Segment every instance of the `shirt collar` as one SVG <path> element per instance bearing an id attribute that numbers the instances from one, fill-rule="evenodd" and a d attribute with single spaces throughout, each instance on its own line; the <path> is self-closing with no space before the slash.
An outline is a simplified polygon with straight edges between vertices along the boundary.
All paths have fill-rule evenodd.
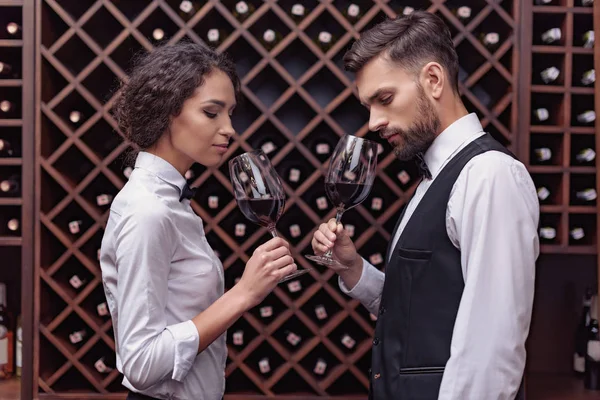
<path id="1" fill-rule="evenodd" d="M 183 188 L 187 182 L 186 180 L 174 166 L 159 156 L 146 152 L 140 151 L 137 156 L 135 164 L 135 168 L 143 169 L 158 177 L 160 179 L 169 184 L 178 188 L 181 195 Z"/>
<path id="2" fill-rule="evenodd" d="M 475 112 L 462 117 L 454 122 L 438 135 L 424 155 L 424 160 L 433 177 L 437 175 L 447 159 L 454 154 L 457 149 L 467 140 L 476 134 L 483 132 L 483 128 Z"/>

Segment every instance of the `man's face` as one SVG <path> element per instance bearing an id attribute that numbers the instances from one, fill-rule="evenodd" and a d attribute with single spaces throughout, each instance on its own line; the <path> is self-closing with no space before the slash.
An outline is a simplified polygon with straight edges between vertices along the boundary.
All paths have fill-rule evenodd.
<path id="1" fill-rule="evenodd" d="M 411 160 L 417 153 L 426 151 L 435 138 L 440 126 L 440 119 L 433 105 L 426 95 L 423 88 L 416 79 L 399 66 L 395 65 L 382 56 L 378 56 L 365 65 L 357 74 L 356 80 L 361 101 L 370 111 L 369 130 L 376 131 L 393 146 L 394 152 L 399 160 Z"/>

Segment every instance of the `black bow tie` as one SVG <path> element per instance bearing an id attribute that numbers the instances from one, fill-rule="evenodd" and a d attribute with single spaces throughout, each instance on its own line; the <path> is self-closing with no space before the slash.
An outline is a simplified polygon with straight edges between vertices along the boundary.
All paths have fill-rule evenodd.
<path id="1" fill-rule="evenodd" d="M 197 190 L 197 187 L 191 187 L 186 183 L 181 193 L 180 200 L 179 199 L 180 203 L 185 197 L 185 199 L 189 199 L 193 198 Z"/>
<path id="2" fill-rule="evenodd" d="M 432 176 L 430 171 L 425 161 L 422 153 L 417 153 L 415 159 L 420 175 L 424 178 L 431 180 Z"/>

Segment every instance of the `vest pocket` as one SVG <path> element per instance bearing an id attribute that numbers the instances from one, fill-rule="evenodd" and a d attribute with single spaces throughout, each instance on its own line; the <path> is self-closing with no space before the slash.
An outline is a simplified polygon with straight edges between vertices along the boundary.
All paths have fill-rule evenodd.
<path id="1" fill-rule="evenodd" d="M 443 373 L 445 369 L 445 367 L 409 367 L 407 368 L 401 368 L 400 371 L 400 375 L 423 374 L 436 374 Z"/>

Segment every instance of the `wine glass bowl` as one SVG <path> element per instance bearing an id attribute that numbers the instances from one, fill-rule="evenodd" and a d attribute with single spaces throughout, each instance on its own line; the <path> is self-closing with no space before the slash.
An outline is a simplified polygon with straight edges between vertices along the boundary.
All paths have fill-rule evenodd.
<path id="1" fill-rule="evenodd" d="M 331 158 L 325 182 L 325 190 L 328 197 L 336 209 L 336 224 L 340 222 L 344 212 L 356 206 L 364 201 L 370 193 L 376 173 L 378 150 L 378 143 L 360 137 L 345 135 L 339 141 Z M 308 259 L 322 265 L 334 266 L 338 269 L 347 269 L 348 267 L 343 265 L 333 258 L 333 253 L 331 249 L 322 256 L 312 255 L 304 256 Z"/>
<path id="2" fill-rule="evenodd" d="M 281 180 L 272 164 L 262 150 L 254 150 L 235 157 L 229 161 L 230 178 L 233 188 L 233 193 L 240 210 L 248 220 L 260 226 L 267 228 L 273 237 L 278 237 L 276 230 L 276 224 L 284 211 L 286 196 Z M 303 269 L 283 278 L 280 283 L 308 272 L 310 269 Z"/>

